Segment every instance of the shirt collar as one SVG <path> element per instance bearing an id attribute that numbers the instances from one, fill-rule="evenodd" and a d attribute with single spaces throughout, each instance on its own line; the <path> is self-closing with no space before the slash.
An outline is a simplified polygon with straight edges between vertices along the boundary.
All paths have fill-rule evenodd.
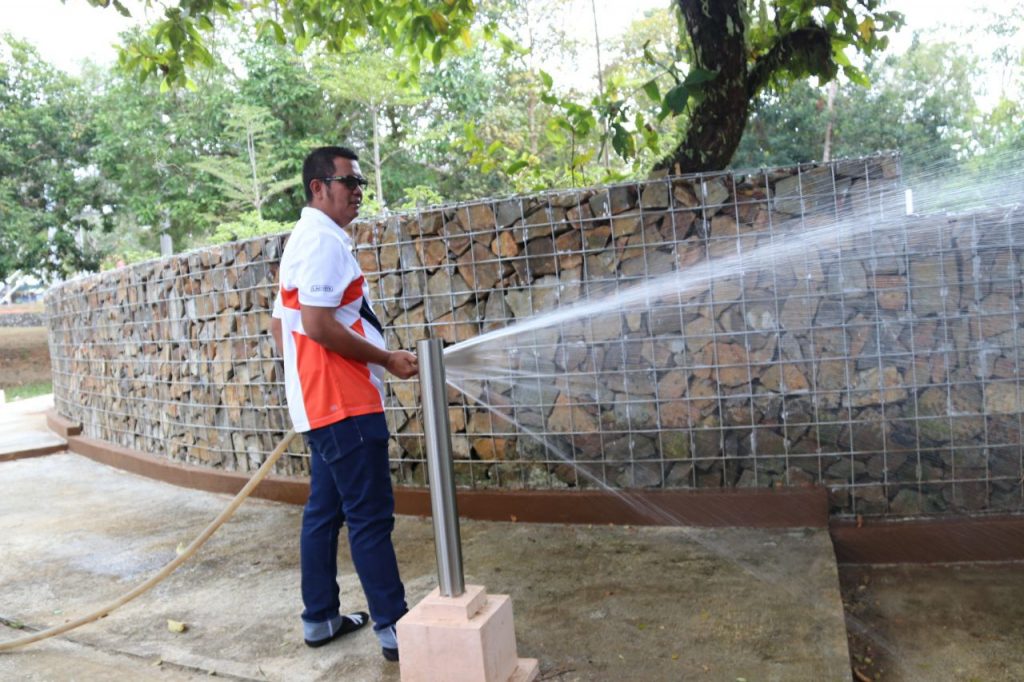
<path id="1" fill-rule="evenodd" d="M 328 226 L 337 230 L 341 234 L 344 245 L 351 250 L 353 246 L 353 242 L 352 238 L 346 230 L 340 226 L 322 211 L 316 208 L 309 206 L 304 206 L 301 211 L 301 218 L 318 222 L 325 226 Z"/>

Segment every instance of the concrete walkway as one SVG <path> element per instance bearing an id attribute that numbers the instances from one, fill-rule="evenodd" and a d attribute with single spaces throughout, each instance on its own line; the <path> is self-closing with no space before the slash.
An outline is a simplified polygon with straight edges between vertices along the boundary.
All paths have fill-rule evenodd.
<path id="1" fill-rule="evenodd" d="M 462 521 L 466 581 L 513 597 L 520 656 L 540 658 L 542 680 L 687 680 L 814 681 L 851 679 L 846 634 L 832 547 L 826 529 L 775 530 L 595 527 Z M 398 666 L 385 662 L 369 629 L 314 651 L 301 642 L 297 536 L 300 508 L 252 499 L 196 556 L 155 589 L 104 619 L 61 637 L 0 655 L 0 679 L 26 680 L 195 679 L 216 676 L 257 680 L 398 680 Z M 112 469 L 72 453 L 0 463 L 0 619 L 0 641 L 72 619 L 108 603 L 160 569 L 227 504 L 229 497 L 175 487 Z M 430 520 L 402 517 L 394 535 L 411 604 L 437 585 Z M 342 549 L 340 584 L 345 608 L 366 608 L 346 551 Z M 168 631 L 168 619 L 187 624 L 184 634 Z M 0 421 L 5 432 L 14 422 Z"/>
<path id="2" fill-rule="evenodd" d="M 52 394 L 0 404 L 0 462 L 15 456 L 24 456 L 28 454 L 46 454 L 66 447 L 66 441 L 47 429 L 45 415 L 46 411 L 53 407 L 53 396 Z"/>

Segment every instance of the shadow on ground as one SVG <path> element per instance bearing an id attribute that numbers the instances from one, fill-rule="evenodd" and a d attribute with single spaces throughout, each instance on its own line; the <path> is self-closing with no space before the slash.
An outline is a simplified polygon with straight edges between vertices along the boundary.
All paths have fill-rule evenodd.
<path id="1" fill-rule="evenodd" d="M 462 528 L 467 581 L 512 596 L 520 655 L 540 658 L 542 680 L 849 680 L 850 672 L 836 570 L 827 531 L 600 527 L 464 521 Z M 303 646 L 299 621 L 297 545 L 299 508 L 251 499 L 198 555 L 152 591 L 102 620 L 63 637 L 0 656 L 0 679 L 191 679 L 210 675 L 257 680 L 398 680 L 397 666 L 384 661 L 368 629 L 316 651 Z M 112 469 L 73 454 L 61 454 L 0 464 L 0 617 L 25 626 L 23 631 L 0 625 L 0 639 L 11 639 L 30 629 L 53 626 L 106 604 L 159 569 L 227 504 L 226 496 L 178 488 Z M 412 604 L 436 586 L 430 520 L 405 517 L 398 520 L 395 542 Z M 346 573 L 340 577 L 343 605 L 354 610 L 365 606 L 354 574 Z M 168 631 L 167 620 L 183 621 L 189 630 L 179 634 Z"/>

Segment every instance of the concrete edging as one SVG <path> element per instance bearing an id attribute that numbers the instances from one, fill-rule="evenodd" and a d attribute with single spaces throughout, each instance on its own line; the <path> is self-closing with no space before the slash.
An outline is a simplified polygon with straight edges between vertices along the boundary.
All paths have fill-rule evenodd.
<path id="1" fill-rule="evenodd" d="M 67 450 L 67 446 L 63 444 L 55 444 L 37 448 L 32 448 L 5 453 L 0 453 L 0 463 L 21 460 L 53 454 Z"/>
<path id="2" fill-rule="evenodd" d="M 630 490 L 619 494 L 595 490 L 458 490 L 459 515 L 471 519 L 551 523 L 779 528 L 792 527 L 828 527 L 827 493 L 823 487 L 768 490 Z M 46 415 L 50 428 L 66 437 L 69 450 L 102 463 L 176 485 L 220 493 L 235 494 L 249 481 L 250 474 L 211 469 L 168 460 L 103 441 L 81 436 L 81 428 L 51 411 Z M 268 476 L 252 493 L 255 497 L 294 504 L 304 504 L 308 494 L 308 478 L 273 476 Z M 430 516 L 429 490 L 423 488 L 396 486 L 396 513 L 423 516 Z"/>
<path id="3" fill-rule="evenodd" d="M 671 490 L 629 491 L 620 496 L 602 491 L 557 491 L 459 490 L 458 499 L 460 515 L 472 519 L 548 523 L 721 526 L 758 527 L 828 527 L 839 564 L 886 564 L 1024 560 L 1024 515 L 980 516 L 960 518 L 828 520 L 827 490 L 820 487 L 773 490 Z M 63 418 L 52 409 L 47 412 L 47 426 L 68 441 L 67 449 L 108 465 L 181 486 L 229 494 L 235 494 L 249 479 L 247 474 L 214 470 L 167 460 L 80 435 L 82 427 Z M 308 491 L 308 478 L 270 476 L 253 492 L 256 497 L 294 504 L 304 504 Z M 426 516 L 430 515 L 429 491 L 422 488 L 396 487 L 396 511 L 400 514 Z M 649 505 L 662 512 L 661 522 L 640 510 Z M 25 455 L 19 452 L 13 458 L 50 454 L 42 452 Z"/>
<path id="4" fill-rule="evenodd" d="M 82 430 L 82 426 L 63 417 L 57 413 L 56 408 L 51 408 L 46 411 L 46 417 L 47 427 L 52 431 L 66 440 L 70 437 L 80 435 Z"/>
<path id="5" fill-rule="evenodd" d="M 1024 516 L 1000 516 L 887 520 L 833 521 L 829 528 L 836 554 L 837 562 L 841 564 L 881 564 L 1013 561 L 1024 560 Z"/>

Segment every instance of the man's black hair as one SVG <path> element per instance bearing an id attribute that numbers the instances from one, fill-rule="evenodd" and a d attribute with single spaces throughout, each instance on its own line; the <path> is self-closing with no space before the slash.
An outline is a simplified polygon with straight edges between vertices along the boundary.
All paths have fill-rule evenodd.
<path id="1" fill-rule="evenodd" d="M 308 204 L 312 199 L 312 192 L 310 184 L 313 179 L 320 179 L 333 176 L 335 172 L 334 163 L 335 159 L 340 157 L 354 161 L 358 161 L 358 155 L 352 150 L 346 147 L 338 146 L 326 146 L 312 150 L 304 161 L 302 175 L 305 197 Z"/>

